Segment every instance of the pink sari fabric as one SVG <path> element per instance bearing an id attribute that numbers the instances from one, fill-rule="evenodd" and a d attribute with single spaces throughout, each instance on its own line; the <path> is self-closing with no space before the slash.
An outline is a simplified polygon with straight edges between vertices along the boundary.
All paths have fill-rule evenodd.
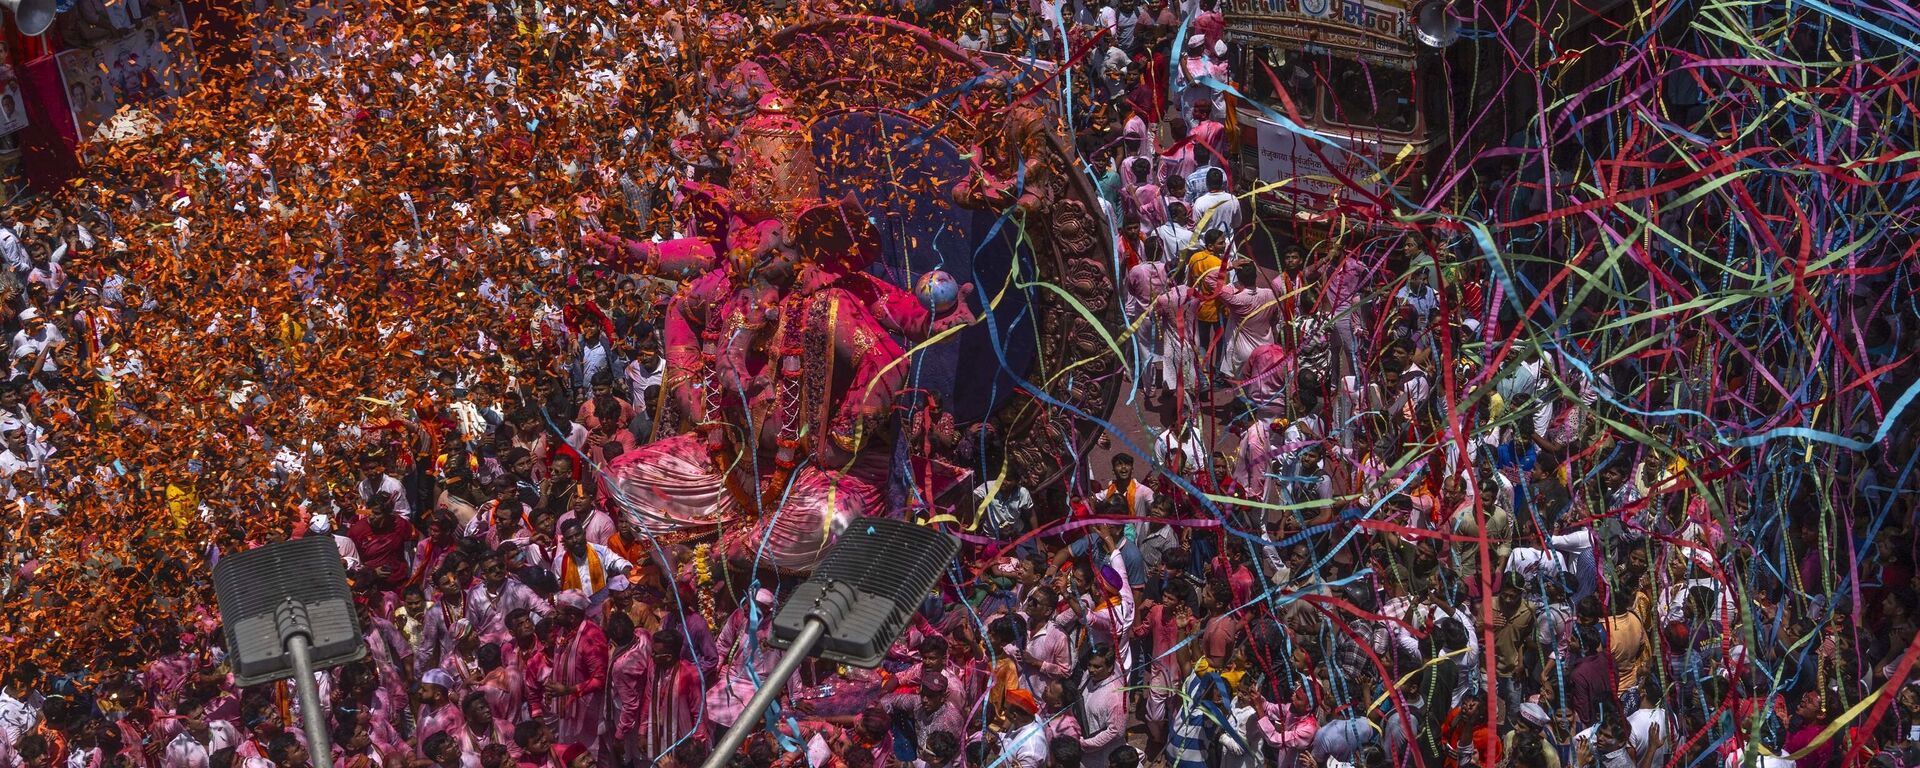
<path id="1" fill-rule="evenodd" d="M 738 518 L 739 511 L 735 501 L 725 488 L 723 474 L 711 460 L 702 437 L 695 434 L 682 434 L 657 441 L 615 458 L 604 471 L 612 486 L 609 494 L 628 519 L 650 534 L 670 533 L 698 526 L 708 526 Z"/>
<path id="2" fill-rule="evenodd" d="M 607 467 L 606 476 L 611 481 L 613 501 L 633 523 L 650 534 L 662 534 L 729 522 L 743 517 L 738 505 L 726 489 L 724 475 L 709 459 L 701 436 L 689 434 L 664 439 L 618 457 Z M 782 569 L 805 570 L 817 564 L 827 544 L 854 519 L 883 508 L 880 488 L 852 474 L 807 467 L 798 470 L 779 507 L 765 515 L 755 526 L 730 530 L 722 541 L 729 550 L 758 554 L 762 561 Z"/>
<path id="3" fill-rule="evenodd" d="M 757 553 L 762 561 L 786 570 L 809 570 L 818 564 L 828 544 L 855 519 L 883 509 L 882 494 L 876 486 L 850 474 L 807 466 L 797 472 L 779 507 L 744 535 L 722 537 L 729 549 L 745 553 Z"/>

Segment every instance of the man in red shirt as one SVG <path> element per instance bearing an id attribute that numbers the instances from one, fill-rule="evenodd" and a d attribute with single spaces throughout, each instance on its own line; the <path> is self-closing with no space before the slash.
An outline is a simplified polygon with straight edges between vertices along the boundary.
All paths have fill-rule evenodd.
<path id="1" fill-rule="evenodd" d="M 376 493 L 368 502 L 368 514 L 349 528 L 347 536 L 359 550 L 362 563 L 362 576 L 371 579 L 382 591 L 397 591 L 408 581 L 410 574 L 407 562 L 407 552 L 416 532 L 414 526 L 398 519 L 394 514 L 393 499 L 386 493 Z"/>
<path id="2" fill-rule="evenodd" d="M 1241 642 L 1245 623 L 1232 611 L 1236 607 L 1230 587 L 1224 582 L 1212 581 L 1201 594 L 1201 610 L 1212 617 L 1204 625 L 1202 639 L 1202 651 L 1211 665 L 1216 669 L 1226 669 L 1234 646 Z"/>
<path id="3" fill-rule="evenodd" d="M 1227 472 L 1230 467 L 1223 452 L 1215 450 L 1211 456 L 1211 463 L 1194 474 L 1191 482 L 1202 494 L 1223 497 L 1246 498 L 1245 489 Z M 1196 564 L 1210 563 L 1224 544 L 1225 536 L 1221 529 L 1185 529 L 1186 542 Z M 1260 520 L 1255 510 L 1216 503 L 1216 507 L 1229 523 L 1244 530 L 1256 530 Z M 1193 517 L 1209 516 L 1196 502 Z"/>

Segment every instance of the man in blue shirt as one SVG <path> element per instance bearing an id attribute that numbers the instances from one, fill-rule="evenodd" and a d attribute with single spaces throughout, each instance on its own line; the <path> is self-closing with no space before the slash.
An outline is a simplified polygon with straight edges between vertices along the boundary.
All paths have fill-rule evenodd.
<path id="1" fill-rule="evenodd" d="M 1096 558 L 1095 565 L 1112 565 L 1111 561 L 1116 552 L 1124 567 L 1122 574 L 1128 586 L 1137 591 L 1145 588 L 1147 576 L 1145 561 L 1134 542 L 1122 535 L 1120 526 L 1108 524 L 1091 525 L 1087 533 L 1071 543 L 1068 547 L 1055 555 L 1054 564 L 1056 568 L 1070 557 L 1076 558 L 1088 556 L 1091 551 Z M 1129 517 L 1125 495 L 1113 495 L 1103 502 L 1096 502 L 1096 514 L 1102 517 Z"/>

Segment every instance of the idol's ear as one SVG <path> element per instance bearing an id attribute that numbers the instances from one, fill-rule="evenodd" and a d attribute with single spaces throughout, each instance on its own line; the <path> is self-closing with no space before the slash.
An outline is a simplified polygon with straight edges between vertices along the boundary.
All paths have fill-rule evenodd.
<path id="1" fill-rule="evenodd" d="M 840 201 L 811 206 L 796 216 L 796 239 L 808 259 L 825 268 L 843 274 L 861 271 L 879 258 L 879 233 L 858 203 L 850 193 Z"/>
<path id="2" fill-rule="evenodd" d="M 728 247 L 728 236 L 732 215 L 729 194 L 726 190 L 704 182 L 687 182 L 682 185 L 683 199 L 680 212 L 685 220 L 689 235 L 705 240 L 711 244 L 716 252 L 725 252 Z"/>

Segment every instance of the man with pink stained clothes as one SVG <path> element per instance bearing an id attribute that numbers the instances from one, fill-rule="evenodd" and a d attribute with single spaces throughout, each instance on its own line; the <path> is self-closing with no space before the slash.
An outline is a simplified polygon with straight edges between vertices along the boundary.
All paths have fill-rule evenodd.
<path id="1" fill-rule="evenodd" d="M 517 609 L 525 609 L 536 614 L 546 614 L 551 607 L 529 588 L 508 573 L 506 559 L 496 554 L 484 560 L 479 569 L 480 580 L 467 592 L 467 619 L 471 627 L 479 632 L 482 643 L 507 643 L 513 638 L 507 627 L 507 616 Z"/>
<path id="2" fill-rule="evenodd" d="M 562 529 L 569 521 L 578 521 L 583 527 L 586 539 L 591 544 L 604 546 L 617 532 L 615 521 L 609 514 L 596 506 L 593 494 L 585 489 L 575 491 L 569 502 L 569 509 L 556 520 L 555 532 L 556 540 L 563 538 Z"/>
<path id="3" fill-rule="evenodd" d="M 379 687 L 386 691 L 391 700 L 404 701 L 407 697 L 408 684 L 413 668 L 413 649 L 405 640 L 399 629 L 391 622 L 374 614 L 370 605 L 358 602 L 357 609 L 369 656 L 379 675 Z"/>
<path id="4" fill-rule="evenodd" d="M 298 740 L 302 738 L 287 729 L 280 710 L 272 701 L 264 699 L 248 699 L 243 706 L 244 737 L 234 745 L 233 768 L 274 768 L 275 764 L 268 747 L 283 737 L 291 735 Z"/>
<path id="5" fill-rule="evenodd" d="M 458 576 L 450 572 L 438 572 L 432 577 L 438 599 L 425 610 L 421 623 L 421 637 L 415 652 L 417 667 L 421 669 L 441 666 L 456 655 L 455 647 L 460 637 L 471 630 L 467 613 L 467 591 L 460 588 Z"/>
<path id="6" fill-rule="evenodd" d="M 608 764 L 601 739 L 609 656 L 608 641 L 600 626 L 584 620 L 590 605 L 586 594 L 578 590 L 569 590 L 556 595 L 553 619 L 555 631 L 551 656 L 552 666 L 541 690 L 548 700 L 548 711 L 553 714 L 559 744 L 575 744 L 587 747 L 601 764 Z"/>
<path id="7" fill-rule="evenodd" d="M 425 671 L 416 690 L 420 706 L 416 719 L 417 725 L 414 741 L 415 750 L 425 757 L 424 745 L 429 737 L 444 732 L 457 738 L 459 731 L 465 728 L 464 716 L 459 705 L 452 697 L 460 687 L 452 674 L 441 668 L 436 667 Z"/>
<path id="8" fill-rule="evenodd" d="M 507 658 L 507 650 L 496 644 L 482 645 L 476 655 L 477 665 L 481 672 L 481 678 L 473 687 L 473 692 L 483 695 L 493 717 L 513 721 L 520 710 L 524 693 L 524 683 L 519 668 Z"/>
<path id="9" fill-rule="evenodd" d="M 644 756 L 642 749 L 644 738 L 642 726 L 648 711 L 654 679 L 652 636 L 648 633 L 637 632 L 632 620 L 625 613 L 612 613 L 607 620 L 606 633 L 613 650 L 608 684 L 611 692 L 610 708 L 613 713 L 613 727 L 608 740 L 618 762 L 624 764 L 637 756 Z"/>
<path id="10" fill-rule="evenodd" d="M 142 677 L 146 685 L 146 692 L 152 705 L 164 711 L 171 710 L 178 701 L 180 690 L 197 671 L 198 664 L 194 657 L 179 649 L 177 636 L 162 638 L 171 652 L 148 664 Z"/>
<path id="11" fill-rule="evenodd" d="M 461 750 L 461 768 L 481 768 L 481 753 L 488 747 L 497 745 L 506 749 L 510 759 L 517 759 L 519 749 L 512 738 L 514 728 L 510 722 L 493 714 L 484 692 L 474 690 L 465 696 L 461 704 L 463 726 L 451 732 Z"/>
<path id="12" fill-rule="evenodd" d="M 727 619 L 716 640 L 716 646 L 725 655 L 721 678 L 704 694 L 707 717 L 721 724 L 729 725 L 777 664 L 782 653 L 771 645 L 774 594 L 763 588 L 756 590 L 752 603 L 743 603 Z"/>
<path id="13" fill-rule="evenodd" d="M 700 672 L 685 651 L 685 642 L 682 634 L 663 629 L 654 633 L 652 639 L 654 678 L 649 705 L 642 719 L 642 754 L 654 755 L 656 760 L 664 758 L 669 748 L 685 742 L 708 739 L 706 720 L 702 717 L 703 695 Z"/>
<path id="14" fill-rule="evenodd" d="M 893 686 L 895 690 L 916 688 L 922 679 L 930 675 L 940 675 L 946 679 L 949 699 L 959 711 L 967 712 L 973 702 L 969 694 L 973 689 L 966 680 L 964 671 L 951 663 L 951 644 L 943 634 L 931 634 L 921 639 L 915 651 L 919 661 L 893 676 Z"/>
<path id="15" fill-rule="evenodd" d="M 537 633 L 531 615 L 524 608 L 509 614 L 508 625 L 514 641 L 505 651 L 511 654 L 509 663 L 517 670 L 521 687 L 520 708 L 511 719 L 515 721 L 544 718 L 547 714 L 547 699 L 538 688 L 547 680 L 551 664 L 550 650 Z"/>
<path id="16" fill-rule="evenodd" d="M 1023 686 L 1029 690 L 1045 692 L 1049 683 L 1061 681 L 1071 672 L 1076 656 L 1072 631 L 1077 621 L 1077 615 L 1071 607 L 1060 603 L 1057 593 L 1051 587 L 1041 586 L 1035 588 L 1029 598 L 1028 614 L 1033 620 L 1042 622 L 1030 635 L 1020 662 L 1023 669 Z"/>

